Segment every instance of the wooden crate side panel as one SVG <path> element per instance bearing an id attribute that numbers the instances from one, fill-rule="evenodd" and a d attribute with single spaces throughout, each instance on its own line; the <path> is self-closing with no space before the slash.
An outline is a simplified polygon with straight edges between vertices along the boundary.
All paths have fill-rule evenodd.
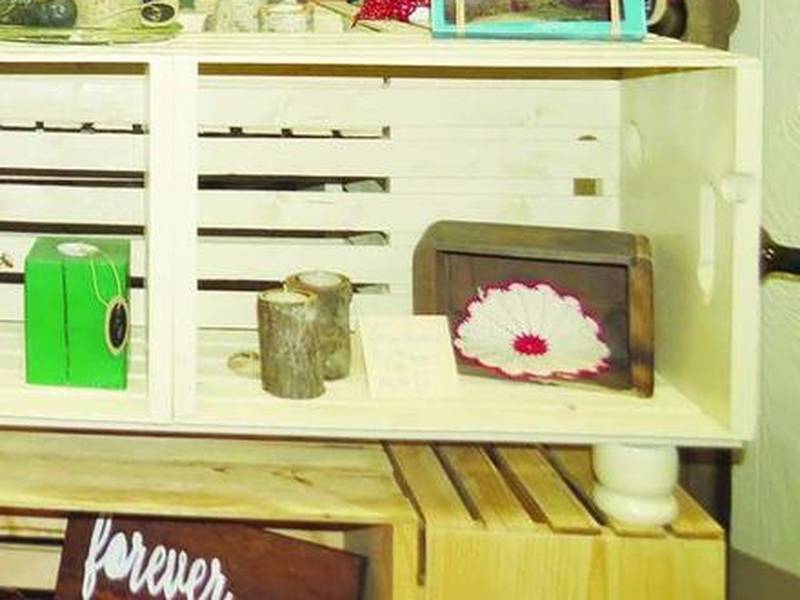
<path id="1" fill-rule="evenodd" d="M 559 598 L 594 599 L 604 597 L 599 591 L 603 574 L 601 563 L 602 549 L 594 536 L 556 535 L 550 532 L 489 531 L 434 528 L 426 531 L 427 541 L 426 600 L 477 600 L 487 598 L 507 599 L 540 598 L 554 599 Z"/>
<path id="2" fill-rule="evenodd" d="M 735 228 L 738 208 L 722 195 L 721 181 L 735 171 L 736 99 L 735 70 L 720 69 L 676 74 L 663 74 L 624 82 L 621 108 L 628 127 L 623 154 L 634 162 L 623 171 L 621 202 L 621 226 L 649 237 L 653 248 L 656 319 L 655 341 L 658 372 L 724 426 L 731 424 L 731 370 L 748 367 L 732 363 L 733 309 L 734 302 L 732 280 L 739 263 Z M 654 104 L 670 106 L 669 111 L 653 111 Z M 755 287 L 751 299 L 736 302 L 759 302 Z M 756 231 L 758 222 L 749 224 Z"/>
<path id="3" fill-rule="evenodd" d="M 725 545 L 723 540 L 683 540 L 672 537 L 662 539 L 632 538 L 605 536 L 604 543 L 605 597 L 617 600 L 638 600 L 645 598 L 656 600 L 682 600 L 690 598 L 717 600 L 725 599 Z"/>

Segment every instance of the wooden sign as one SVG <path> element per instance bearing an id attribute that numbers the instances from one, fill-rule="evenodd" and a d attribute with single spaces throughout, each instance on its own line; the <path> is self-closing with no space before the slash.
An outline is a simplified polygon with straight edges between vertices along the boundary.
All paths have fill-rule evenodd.
<path id="1" fill-rule="evenodd" d="M 70 519 L 60 566 L 56 594 L 56 600 L 158 600 L 359 600 L 365 559 L 353 554 L 267 532 L 257 526 L 216 522 L 174 521 L 99 517 L 79 517 Z"/>

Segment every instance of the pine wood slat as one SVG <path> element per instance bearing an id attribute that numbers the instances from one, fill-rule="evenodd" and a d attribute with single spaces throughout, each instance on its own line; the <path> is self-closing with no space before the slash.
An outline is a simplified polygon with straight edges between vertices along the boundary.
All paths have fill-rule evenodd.
<path id="1" fill-rule="evenodd" d="M 490 529 L 501 529 L 501 530 L 534 528 L 534 522 L 531 516 L 526 512 L 484 450 L 478 446 L 438 446 L 437 451 L 450 477 L 467 504 L 468 509 Z"/>
<path id="2" fill-rule="evenodd" d="M 0 543 L 0 588 L 51 590 L 55 587 L 61 552 L 60 546 L 7 543 Z"/>
<path id="3" fill-rule="evenodd" d="M 344 523 L 415 523 L 417 518 L 410 504 L 395 484 L 391 465 L 379 446 L 275 443 L 225 440 L 82 436 L 78 442 L 70 435 L 5 432 L 0 435 L 0 507 L 60 511 L 116 512 L 123 513 L 295 522 Z"/>
<path id="4" fill-rule="evenodd" d="M 590 450 L 580 447 L 571 447 L 569 448 L 559 448 L 551 450 L 558 461 L 580 487 L 587 498 L 591 498 L 592 491 L 594 486 L 594 478 L 592 470 Z M 614 532 L 621 536 L 632 537 L 647 537 L 660 538 L 666 535 L 665 529 L 661 527 L 639 526 L 631 525 L 609 518 L 608 524 Z"/>
<path id="5" fill-rule="evenodd" d="M 461 527 L 474 527 L 475 522 L 450 481 L 432 447 L 424 444 L 387 444 L 386 449 L 394 463 L 398 472 L 398 476 L 406 486 L 427 525 Z"/>
<path id="6" fill-rule="evenodd" d="M 600 527 L 586 508 L 576 497 L 557 472 L 537 448 L 523 447 L 508 448 L 499 447 L 492 449 L 497 463 L 507 479 L 514 485 L 518 496 L 528 507 L 528 512 L 539 511 L 554 531 L 590 534 L 600 534 Z"/>
<path id="7" fill-rule="evenodd" d="M 679 487 L 675 493 L 679 508 L 678 518 L 667 527 L 677 536 L 683 538 L 724 539 L 725 531 L 699 504 L 696 500 L 683 489 Z"/>
<path id="8" fill-rule="evenodd" d="M 62 540 L 65 533 L 67 523 L 65 519 L 60 518 L 44 517 L 19 516 L 15 515 L 0 515 L 0 537 L 21 538 L 39 540 Z"/>

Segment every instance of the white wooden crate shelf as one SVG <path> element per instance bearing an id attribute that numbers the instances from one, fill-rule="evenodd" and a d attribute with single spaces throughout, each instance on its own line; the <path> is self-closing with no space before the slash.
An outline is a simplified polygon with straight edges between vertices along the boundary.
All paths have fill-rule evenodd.
<path id="1" fill-rule="evenodd" d="M 757 400 L 759 192 L 760 162 L 760 64 L 752 59 L 653 37 L 641 44 L 432 40 L 424 36 L 359 33 L 343 35 L 187 35 L 163 44 L 111 47 L 60 47 L 2 44 L 0 55 L 0 251 L 14 255 L 12 274 L 0 273 L 0 425 L 333 437 L 582 442 L 621 440 L 705 446 L 733 446 L 752 435 Z M 282 401 L 261 392 L 258 382 L 239 379 L 224 366 L 229 353 L 255 348 L 255 290 L 298 269 L 325 268 L 347 272 L 358 285 L 354 315 L 411 311 L 411 254 L 425 227 L 441 218 L 632 231 L 650 236 L 655 252 L 658 380 L 653 400 L 594 390 L 523 385 L 464 377 L 459 401 L 371 401 L 359 360 L 350 379 L 330 384 L 325 397 L 309 402 Z M 137 325 L 130 390 L 123 393 L 43 389 L 23 385 L 21 264 L 34 236 L 62 226 L 134 239 L 134 318 Z"/>

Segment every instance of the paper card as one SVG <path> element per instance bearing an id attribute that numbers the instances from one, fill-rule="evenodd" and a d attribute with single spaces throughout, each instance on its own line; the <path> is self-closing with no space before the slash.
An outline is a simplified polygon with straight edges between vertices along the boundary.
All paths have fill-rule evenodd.
<path id="1" fill-rule="evenodd" d="M 387 317 L 360 317 L 359 328 L 371 397 L 382 399 L 401 399 L 440 398 L 453 397 L 458 394 L 458 381 L 447 316 L 429 316 Z"/>

